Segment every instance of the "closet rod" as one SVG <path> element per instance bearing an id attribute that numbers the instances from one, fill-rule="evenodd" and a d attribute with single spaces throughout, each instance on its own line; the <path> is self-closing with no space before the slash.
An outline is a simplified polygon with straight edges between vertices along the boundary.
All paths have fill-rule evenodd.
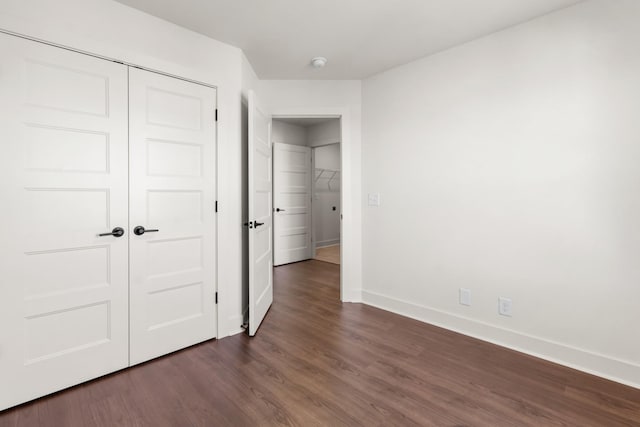
<path id="1" fill-rule="evenodd" d="M 331 186 L 331 182 L 340 172 L 339 170 L 316 168 L 315 171 L 320 171 L 320 173 L 315 179 L 316 184 L 318 181 L 322 176 L 324 172 L 332 172 L 332 175 L 328 178 L 328 182 L 327 185 L 330 191 L 331 190 L 332 190 Z"/>
<path id="2" fill-rule="evenodd" d="M 331 180 L 340 172 L 339 170 L 329 169 L 319 168 L 315 168 L 316 173 L 317 171 L 321 172 L 316 176 L 315 180 L 316 182 L 320 179 L 324 177 L 321 176 L 326 172 L 332 173 L 331 177 L 328 179 Z M 327 177 L 323 178 L 326 179 L 326 178 Z"/>
<path id="3" fill-rule="evenodd" d="M 139 69 L 170 77 L 192 83 L 212 88 L 217 89 L 217 86 L 179 76 L 158 70 L 145 67 L 132 63 L 126 61 L 113 58 L 74 48 L 34 37 L 0 28 L 0 32 L 9 35 L 59 48 L 104 60 L 117 63 Z"/>

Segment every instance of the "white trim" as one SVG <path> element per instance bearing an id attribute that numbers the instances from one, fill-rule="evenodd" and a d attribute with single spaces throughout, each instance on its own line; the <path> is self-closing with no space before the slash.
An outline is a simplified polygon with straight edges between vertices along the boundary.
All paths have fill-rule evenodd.
<path id="1" fill-rule="evenodd" d="M 342 302 L 358 303 L 362 303 L 363 301 L 363 293 L 362 289 L 348 289 L 344 291 L 344 294 L 342 298 Z"/>
<path id="2" fill-rule="evenodd" d="M 640 365 L 564 344 L 511 330 L 421 305 L 397 299 L 379 293 L 363 290 L 362 295 L 362 300 L 365 304 L 456 332 L 559 364 L 636 388 L 640 389 Z"/>
<path id="3" fill-rule="evenodd" d="M 311 147 L 311 162 L 310 167 L 311 189 L 311 207 L 310 211 L 311 221 L 311 239 L 310 258 L 315 258 L 317 253 L 316 252 L 317 245 L 316 242 L 316 230 L 315 223 L 316 219 L 314 215 L 315 206 L 316 200 L 315 201 L 316 190 L 315 169 L 315 165 L 316 159 L 315 150 Z"/>

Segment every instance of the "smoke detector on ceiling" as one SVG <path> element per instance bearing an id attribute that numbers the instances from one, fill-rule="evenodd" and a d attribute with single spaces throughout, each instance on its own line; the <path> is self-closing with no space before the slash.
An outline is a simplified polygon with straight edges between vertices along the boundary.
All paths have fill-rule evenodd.
<path id="1" fill-rule="evenodd" d="M 315 68 L 322 68 L 326 65 L 327 61 L 328 60 L 324 57 L 316 57 L 311 60 L 311 65 Z"/>

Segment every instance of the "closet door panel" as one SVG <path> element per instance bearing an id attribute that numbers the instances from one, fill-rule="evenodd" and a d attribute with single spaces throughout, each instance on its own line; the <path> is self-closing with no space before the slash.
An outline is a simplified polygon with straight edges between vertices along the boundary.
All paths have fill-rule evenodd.
<path id="1" fill-rule="evenodd" d="M 215 205 L 216 175 L 216 130 L 215 123 L 216 93 L 215 89 L 142 70 L 130 68 L 130 210 L 131 230 L 137 226 L 152 230 L 131 238 L 130 278 L 131 284 L 131 363 L 136 364 L 216 336 L 215 277 L 216 241 Z"/>
<path id="2" fill-rule="evenodd" d="M 125 367 L 128 363 L 128 237 L 97 236 L 118 227 L 128 230 L 127 145 L 127 68 L 121 65 L 0 33 L 0 141 L 0 192 L 2 199 L 0 218 L 3 228 L 0 249 L 0 381 L 4 386 L 0 387 L 0 410 Z"/>

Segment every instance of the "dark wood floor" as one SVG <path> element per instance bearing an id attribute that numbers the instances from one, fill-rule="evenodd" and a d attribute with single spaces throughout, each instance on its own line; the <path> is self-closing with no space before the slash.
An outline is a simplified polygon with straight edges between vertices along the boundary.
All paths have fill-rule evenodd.
<path id="1" fill-rule="evenodd" d="M 339 303 L 339 266 L 318 260 L 278 267 L 275 271 L 275 302 L 256 337 L 241 335 L 205 343 L 1 413 L 0 426 L 198 426 L 314 425 L 523 426 L 640 426 L 640 391 L 360 304 Z"/>

